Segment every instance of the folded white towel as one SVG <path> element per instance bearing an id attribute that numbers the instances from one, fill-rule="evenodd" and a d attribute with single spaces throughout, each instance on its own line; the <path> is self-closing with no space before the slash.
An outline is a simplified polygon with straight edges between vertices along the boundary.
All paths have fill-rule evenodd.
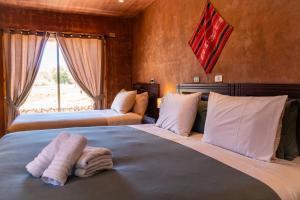
<path id="1" fill-rule="evenodd" d="M 86 138 L 80 135 L 70 135 L 70 137 L 63 143 L 61 145 L 53 160 L 49 166 L 44 172 L 42 176 L 42 180 L 46 183 L 55 185 L 62 186 L 64 185 L 72 168 L 82 153 L 84 149 L 86 146 L 87 142 Z"/>
<path id="2" fill-rule="evenodd" d="M 93 175 L 99 172 L 104 170 L 108 170 L 113 168 L 113 163 L 111 159 L 106 159 L 96 165 L 89 167 L 91 168 L 86 169 L 80 168 L 76 168 L 74 174 L 79 177 L 88 177 Z"/>
<path id="3" fill-rule="evenodd" d="M 112 158 L 112 154 L 110 150 L 106 148 L 98 147 L 91 147 L 89 146 L 84 149 L 83 153 L 78 160 L 76 164 L 76 168 L 74 172 L 75 175 L 81 177 L 86 177 L 91 176 L 99 172 L 100 171 L 105 170 L 112 169 L 113 165 Z"/>
<path id="4" fill-rule="evenodd" d="M 76 168 L 87 169 L 89 169 L 95 166 L 100 165 L 107 162 L 108 161 L 112 161 L 112 156 L 110 155 L 102 155 L 104 156 L 100 156 L 96 158 L 93 158 L 95 159 L 89 161 L 88 165 L 83 166 L 77 163 L 76 166 Z"/>
<path id="5" fill-rule="evenodd" d="M 58 150 L 62 142 L 66 141 L 69 137 L 71 135 L 67 134 L 69 133 L 63 132 L 60 134 L 54 139 L 41 151 L 35 159 L 26 165 L 26 168 L 29 173 L 33 176 L 38 178 L 39 177 L 41 176 L 48 166 L 49 166 Z"/>
<path id="6" fill-rule="evenodd" d="M 100 147 L 93 147 L 87 146 L 84 150 L 82 154 L 78 160 L 76 164 L 76 167 L 79 168 L 85 168 L 89 166 L 90 164 L 94 162 L 94 160 L 98 160 L 102 158 L 111 158 L 112 153 L 111 152 L 109 149 Z M 106 156 L 107 157 L 102 157 L 102 156 Z"/>

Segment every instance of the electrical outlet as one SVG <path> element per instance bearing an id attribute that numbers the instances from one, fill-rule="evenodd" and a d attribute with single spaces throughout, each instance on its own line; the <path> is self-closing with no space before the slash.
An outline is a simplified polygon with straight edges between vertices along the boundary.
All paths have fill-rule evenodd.
<path id="1" fill-rule="evenodd" d="M 222 75 L 215 75 L 215 82 L 218 83 L 222 83 L 223 82 L 223 78 Z"/>
<path id="2" fill-rule="evenodd" d="M 195 83 L 199 83 L 200 81 L 200 77 L 199 76 L 195 76 L 194 78 L 193 76 L 193 82 Z"/>

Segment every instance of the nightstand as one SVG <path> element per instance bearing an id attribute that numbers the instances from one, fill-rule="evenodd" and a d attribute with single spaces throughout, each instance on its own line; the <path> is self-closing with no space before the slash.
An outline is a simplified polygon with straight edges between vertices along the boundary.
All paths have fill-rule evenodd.
<path id="1" fill-rule="evenodd" d="M 155 118 L 148 116 L 145 115 L 142 121 L 142 124 L 155 124 L 156 120 Z"/>

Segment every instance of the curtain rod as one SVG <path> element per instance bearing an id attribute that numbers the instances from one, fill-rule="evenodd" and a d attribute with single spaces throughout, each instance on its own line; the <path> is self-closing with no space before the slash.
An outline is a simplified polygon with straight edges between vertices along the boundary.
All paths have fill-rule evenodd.
<path id="1" fill-rule="evenodd" d="M 16 33 L 27 35 L 41 35 L 41 36 L 46 34 L 50 34 L 49 33 L 42 31 L 37 31 L 18 29 L 0 29 L 1 32 L 11 33 L 15 34 Z"/>
<path id="2" fill-rule="evenodd" d="M 63 32 L 50 32 L 48 33 L 53 34 L 59 36 L 73 38 L 80 38 L 97 39 L 105 39 L 109 36 L 106 35 L 100 34 L 93 34 L 79 33 Z"/>
<path id="3" fill-rule="evenodd" d="M 41 35 L 48 34 L 55 35 L 53 34 L 58 35 L 66 37 L 71 37 L 88 38 L 104 39 L 107 38 L 116 38 L 116 34 L 114 33 L 103 34 L 89 33 L 84 33 L 68 32 L 64 32 L 46 31 L 41 31 L 37 30 L 35 31 L 27 29 L 17 29 L 9 28 L 7 29 L 0 29 L 0 33 L 2 30 L 3 32 L 16 33 L 25 34 L 30 35 L 28 34 Z"/>

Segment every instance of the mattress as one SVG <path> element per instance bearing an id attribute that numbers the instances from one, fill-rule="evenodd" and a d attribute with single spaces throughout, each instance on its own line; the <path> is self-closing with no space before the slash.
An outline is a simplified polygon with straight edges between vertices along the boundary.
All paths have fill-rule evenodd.
<path id="1" fill-rule="evenodd" d="M 127 125 L 136 124 L 140 124 L 142 120 L 142 116 L 135 113 L 131 112 L 125 114 L 119 113 L 113 110 L 109 109 L 103 110 L 96 110 L 80 112 L 64 113 L 33 114 L 19 115 L 8 129 L 8 132 L 14 132 L 30 130 L 39 130 L 61 128 L 74 127 L 97 126 Z"/>
<path id="2" fill-rule="evenodd" d="M 7 200 L 24 199 L 34 200 L 39 199 L 54 199 L 58 200 L 75 199 L 105 199 L 109 200 L 126 199 L 175 199 L 238 200 L 275 200 L 279 199 L 286 200 L 295 200 L 300 198 L 300 164 L 284 161 L 278 161 L 271 163 L 253 160 L 215 146 L 201 142 L 201 134 L 195 134 L 190 137 L 178 136 L 166 130 L 158 128 L 153 125 L 136 125 L 132 126 L 122 126 L 82 127 L 62 129 L 28 131 L 8 134 L 0 140 L 0 197 Z M 114 170 L 106 171 L 89 178 L 83 178 L 71 177 L 64 187 L 55 187 L 44 184 L 41 180 L 31 177 L 26 171 L 24 166 L 36 156 L 46 144 L 50 142 L 61 131 L 84 135 L 88 140 L 88 145 L 95 146 L 102 146 L 111 149 L 113 154 Z"/>

